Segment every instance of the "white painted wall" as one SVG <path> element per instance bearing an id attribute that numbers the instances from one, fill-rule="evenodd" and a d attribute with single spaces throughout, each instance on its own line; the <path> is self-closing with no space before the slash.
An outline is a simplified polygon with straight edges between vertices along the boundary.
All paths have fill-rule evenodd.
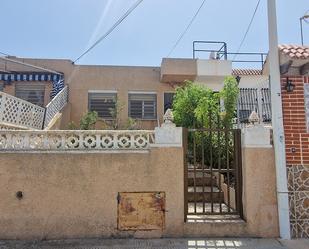
<path id="1" fill-rule="evenodd" d="M 267 88 L 269 87 L 268 76 L 266 75 L 251 75 L 247 76 L 240 76 L 241 78 L 239 83 L 239 87 L 242 88 Z"/>
<path id="2" fill-rule="evenodd" d="M 231 75 L 232 71 L 232 62 L 228 60 L 202 60 L 198 59 L 197 62 L 197 77 L 210 76 L 220 76 Z"/>
<path id="3" fill-rule="evenodd" d="M 248 76 L 241 76 L 240 82 L 239 83 L 239 87 L 242 88 L 269 88 L 268 76 L 266 75 L 250 75 Z M 219 91 L 223 88 L 225 76 L 205 76 L 201 77 L 197 77 L 196 82 L 198 84 L 206 86 L 210 88 L 215 91 Z"/>

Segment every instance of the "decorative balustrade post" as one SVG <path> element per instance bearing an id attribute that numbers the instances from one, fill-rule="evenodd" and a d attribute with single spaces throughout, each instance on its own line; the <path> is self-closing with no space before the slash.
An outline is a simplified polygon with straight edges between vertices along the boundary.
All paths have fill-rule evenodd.
<path id="1" fill-rule="evenodd" d="M 26 133 L 24 137 L 24 147 L 27 148 L 25 149 L 30 148 L 30 136 L 28 135 L 31 135 Z"/>
<path id="2" fill-rule="evenodd" d="M 183 132 L 182 131 L 182 127 L 176 127 L 176 126 L 173 122 L 174 119 L 173 114 L 171 109 L 168 109 L 164 115 L 163 117 L 164 121 L 164 123 L 160 126 L 162 127 L 156 127 L 155 130 L 155 144 L 152 146 L 165 147 L 182 147 L 182 136 Z"/>
<path id="3" fill-rule="evenodd" d="M 62 132 L 61 137 L 61 143 L 60 148 L 64 150 L 65 149 L 67 148 L 66 139 L 66 134 L 63 134 Z"/>
<path id="4" fill-rule="evenodd" d="M 84 137 L 82 133 L 80 132 L 78 135 L 78 143 L 79 141 L 78 146 L 79 149 L 84 149 L 85 148 L 84 145 L 83 140 L 84 142 Z"/>
<path id="5" fill-rule="evenodd" d="M 114 133 L 113 136 L 113 149 L 118 149 L 119 148 L 118 143 L 118 134 Z"/>
<path id="6" fill-rule="evenodd" d="M 133 149 L 135 148 L 135 141 L 134 134 L 130 134 L 130 148 Z"/>
<path id="7" fill-rule="evenodd" d="M 49 141 L 53 138 L 49 138 L 49 137 L 48 133 L 44 133 L 42 140 L 43 138 L 43 145 L 44 149 L 50 149 L 51 147 L 51 141 Z"/>
<path id="8" fill-rule="evenodd" d="M 95 136 L 96 140 L 95 144 L 96 142 L 95 147 L 96 149 L 100 149 L 101 147 L 101 135 L 99 134 L 96 134 Z"/>

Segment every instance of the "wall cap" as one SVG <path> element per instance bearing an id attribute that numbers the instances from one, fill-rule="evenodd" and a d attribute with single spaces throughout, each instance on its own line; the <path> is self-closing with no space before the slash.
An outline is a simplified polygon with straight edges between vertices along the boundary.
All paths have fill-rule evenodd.
<path id="1" fill-rule="evenodd" d="M 271 129 L 263 126 L 264 125 L 257 124 L 259 125 L 253 125 L 246 128 L 242 129 L 242 147 L 255 148 L 272 148 L 272 146 L 270 140 Z"/>

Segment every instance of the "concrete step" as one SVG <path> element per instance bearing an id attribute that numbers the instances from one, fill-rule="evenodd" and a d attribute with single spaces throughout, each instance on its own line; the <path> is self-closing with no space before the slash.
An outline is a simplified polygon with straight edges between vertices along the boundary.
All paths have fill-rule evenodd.
<path id="1" fill-rule="evenodd" d="M 188 186 L 194 186 L 194 181 L 197 187 L 198 186 L 203 186 L 204 183 L 204 186 L 211 186 L 211 174 L 205 173 L 204 171 L 204 173 L 200 170 L 196 170 L 195 172 L 191 170 L 189 171 L 188 172 Z M 213 175 L 212 178 L 212 182 L 213 186 L 217 186 L 217 179 L 215 175 Z"/>
<path id="2" fill-rule="evenodd" d="M 218 189 L 217 187 L 213 187 L 213 192 L 211 197 L 211 187 L 204 187 L 204 191 L 203 192 L 203 187 L 196 187 L 194 191 L 194 187 L 190 187 L 189 185 L 188 190 L 188 201 L 191 202 L 197 201 L 198 202 L 203 202 L 201 201 L 209 202 L 211 201 L 219 203 L 219 202 L 223 202 L 223 192 Z"/>
<path id="3" fill-rule="evenodd" d="M 197 178 L 192 177 L 188 178 L 188 186 L 189 186 L 193 187 L 195 183 L 195 186 L 201 186 L 210 187 L 211 185 L 211 184 L 215 187 L 217 187 L 217 181 L 215 177 L 212 178 L 213 180 L 211 181 L 211 176 L 207 176 L 203 177 L 195 177 Z"/>

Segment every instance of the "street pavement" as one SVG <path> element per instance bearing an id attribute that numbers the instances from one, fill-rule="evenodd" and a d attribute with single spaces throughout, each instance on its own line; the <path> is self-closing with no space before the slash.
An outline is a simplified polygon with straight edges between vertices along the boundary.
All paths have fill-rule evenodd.
<path id="1" fill-rule="evenodd" d="M 167 249 L 309 249 L 309 240 L 298 240 L 286 241 L 274 239 L 264 239 L 242 238 L 224 238 L 208 239 L 185 238 L 181 239 L 85 239 L 63 240 L 30 241 L 0 240 L 0 249 L 57 249 L 105 249 L 109 248 L 116 249 L 138 249 L 142 248 L 149 249 L 160 249 L 158 248 Z"/>

